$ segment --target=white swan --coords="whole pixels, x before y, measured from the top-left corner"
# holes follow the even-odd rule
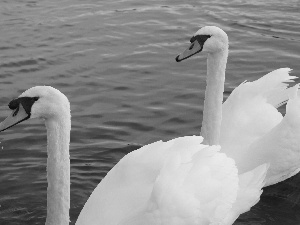
[[[201,133],[207,143],[217,143],[221,145],[221,152],[234,159],[240,173],[250,170],[264,163],[270,163],[270,167],[267,174],[266,181],[266,186],[277,183],[290,177],[299,172],[300,168],[300,96],[298,93],[299,84],[287,89],[287,82],[292,82],[296,77],[289,75],[290,69],[286,68],[279,69],[272,72],[253,82],[244,82],[236,88],[222,105],[224,87],[225,71],[228,54],[228,38],[225,32],[217,27],[211,26],[207,26],[198,30],[191,39],[191,45],[181,54],[177,56],[176,60],[181,61],[199,52],[208,53],[207,66],[207,87],[205,95],[203,122]],[[287,101],[286,112],[284,117],[275,109],[285,103]]]
[[[71,124],[70,115],[70,105],[67,97],[54,88],[46,86],[38,86],[27,90],[16,99],[12,100],[9,104],[9,108],[13,110],[12,114],[5,119],[0,125],[0,131],[2,131],[28,119],[36,118],[40,118],[44,119],[47,130],[47,151],[48,155],[47,166],[47,179],[48,183],[47,196],[47,212],[46,225],[65,225],[69,224],[70,192],[70,168],[69,149]]]
[[[116,225],[136,225],[141,224],[145,225],[172,224],[190,225],[203,224],[232,224],[239,215],[248,210],[259,200],[268,166],[264,164],[251,171],[238,176],[238,172],[233,160],[229,158],[223,153],[219,153],[220,147],[201,145],[202,137],[195,136],[177,138],[167,142],[160,141],[143,147],[126,155],[106,176],[94,191],[85,205],[77,221],[76,225]],[[18,98],[10,102],[9,106],[14,112],[0,124],[0,132],[29,118],[41,118],[45,120],[47,131],[47,149],[48,153],[47,170],[48,187],[47,194],[47,214],[46,225],[69,225],[70,189],[70,168],[69,153],[70,131],[70,108],[68,100],[62,93],[52,87],[40,86],[27,90]]]

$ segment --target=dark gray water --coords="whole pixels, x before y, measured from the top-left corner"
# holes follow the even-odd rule
[[[50,85],[60,90],[68,96],[72,108],[71,159],[71,224],[74,224],[85,202],[93,190],[109,170],[127,153],[144,145],[159,140],[167,140],[180,136],[198,134],[201,127],[206,71],[206,59],[202,56],[180,63],[175,63],[175,56],[185,49],[190,37],[199,27],[207,25],[217,25],[228,33],[230,40],[230,53],[226,74],[225,97],[244,80],[253,80],[275,69],[282,67],[289,67],[293,69],[293,75],[300,76],[300,1],[250,1],[234,0],[225,2],[220,0],[206,1],[151,0],[147,1],[129,0],[100,1],[96,0],[22,0],[8,1],[1,0],[0,5],[0,106],[6,106],[8,102],[30,87],[38,85]],[[0,225],[44,224],[46,216],[46,129],[40,121],[29,121],[0,134]],[[242,225],[291,225],[300,224],[300,174],[278,185],[266,188],[260,202],[249,212],[240,217],[235,224]],[[0,107],[1,120],[7,115],[7,107]]]

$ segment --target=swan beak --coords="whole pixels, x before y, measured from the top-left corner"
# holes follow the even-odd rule
[[[30,117],[25,110],[22,104],[20,103],[16,109],[2,122],[0,124],[0,132],[5,130],[23,121],[28,119]]]
[[[197,36],[193,36],[190,40],[191,44],[190,45],[184,52],[180,54],[176,57],[176,61],[179,62],[188,58],[202,51],[203,49],[204,44],[208,38],[209,39],[212,36],[210,35],[195,35]]]
[[[199,44],[199,43],[196,39],[195,41],[191,43],[189,47],[182,53],[180,54],[176,57],[176,61],[179,62],[188,58],[202,51],[203,46]]]

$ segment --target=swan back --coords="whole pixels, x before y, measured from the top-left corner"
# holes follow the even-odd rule
[[[209,146],[201,144],[203,138],[199,136],[187,136],[174,139],[167,142],[160,141],[143,147],[128,154],[112,169],[96,188],[86,203],[75,225],[98,225],[102,224],[111,225],[165,225],[170,224],[179,225],[190,225],[227,224],[222,221],[236,218],[242,211],[238,210],[232,211],[240,190],[238,173],[234,160],[219,152],[220,146]],[[250,199],[242,198],[239,204],[248,205],[242,209],[246,210],[258,201],[260,195],[266,168],[259,169],[261,175],[256,174],[253,179],[248,178],[243,180],[250,181],[246,184],[256,183],[250,187],[256,191],[256,195]],[[240,193],[250,193],[245,190]]]
[[[179,225],[196,225],[200,224],[205,225],[213,224],[230,225],[236,220],[239,215],[247,211],[259,201],[268,167],[266,164],[259,166],[253,170],[239,176],[234,161],[223,153],[219,152],[220,146],[206,146],[195,142],[196,137],[182,137],[169,141],[174,144],[172,153],[168,157],[160,171],[153,185],[152,191],[148,201],[139,211],[120,222],[119,225],[137,225],[141,224],[148,225],[166,225],[170,224]]]
[[[296,77],[289,75],[291,69],[287,68],[282,68],[273,71],[253,82],[245,82],[241,84],[235,89],[224,103],[223,108],[221,132],[221,137],[220,141],[223,151],[230,157],[234,158],[239,169],[239,174],[245,172],[263,163],[267,162],[271,163],[267,178],[267,185],[275,183],[292,174],[299,166],[299,155],[297,152],[299,148],[299,124],[300,119],[299,114],[299,96],[297,98],[298,86],[288,87],[288,83],[293,82]],[[287,101],[286,112],[284,118],[276,108],[280,106]]]
[[[190,152],[188,158],[186,154],[190,149],[182,146],[181,149],[176,151],[168,158],[154,184],[150,199],[146,207],[144,212],[134,219],[136,222],[147,221],[147,224],[171,224],[178,225],[182,224],[191,225],[220,223],[230,211],[236,199],[238,190],[238,176],[234,161],[226,156],[225,154],[219,153],[220,146],[208,146],[196,144],[193,147],[198,150]],[[186,143],[186,146],[191,145],[187,137],[185,138],[179,138],[174,140],[175,144],[181,146],[180,142]],[[141,224],[131,222],[126,224]]]

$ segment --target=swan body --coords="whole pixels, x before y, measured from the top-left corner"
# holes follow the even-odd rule
[[[110,170],[106,176],[95,189],[86,203],[75,225],[98,225],[102,224],[111,225],[165,225],[169,224],[180,225],[217,224],[224,225],[233,223],[241,213],[248,211],[253,205],[257,203],[261,194],[268,165],[264,164],[251,171],[238,176],[238,172],[233,160],[224,154],[219,152],[220,146],[209,146],[201,144],[203,138],[199,136],[187,136],[174,139],[166,142],[159,141],[145,146],[126,155]]]
[[[257,80],[252,82],[244,82],[236,88],[222,105],[224,85],[225,71],[228,54],[228,38],[225,32],[217,27],[211,26],[207,26],[198,30],[191,40],[191,46],[177,57],[177,61],[181,61],[190,57],[199,52],[203,52],[208,54],[207,67],[208,72],[207,79],[215,79],[212,85],[207,82],[207,89],[212,90],[205,97],[205,104],[202,129],[201,133],[208,142],[210,142],[210,136],[213,132],[217,132],[218,137],[214,144],[221,144],[221,152],[234,159],[240,174],[248,171],[264,163],[271,163],[266,178],[266,186],[274,184],[284,180],[298,173],[300,169],[300,94],[298,93],[299,83],[293,87],[288,87],[288,83],[292,82],[297,77],[289,75],[290,68],[283,68],[273,71]],[[287,102],[286,113],[284,117],[278,112],[277,108]],[[211,121],[217,121],[218,125],[213,127],[209,127]]]
[[[284,180],[296,174],[300,168],[300,96],[297,95],[299,84],[287,89],[287,83],[292,81],[297,77],[289,76],[290,69],[286,68],[282,68],[274,71],[253,82],[246,82],[237,87],[229,97],[223,104],[223,118],[222,122],[220,143],[222,147],[222,151],[235,160],[240,172],[242,173],[263,163],[269,162],[271,164],[266,180],[266,185],[274,184]],[[284,117],[279,113],[277,109],[283,102],[287,102],[286,113]]]
[[[221,153],[219,146],[210,146],[201,144],[203,138],[199,136],[188,136],[179,138],[166,142],[159,141],[143,147],[128,154],[111,170],[94,191],[83,208],[77,221],[76,225],[136,225],[140,224],[147,225],[165,225],[169,224],[180,225],[231,225],[240,214],[247,211],[259,201],[268,165],[264,164],[250,171],[239,175],[234,160]],[[9,107],[13,112],[0,125],[0,132],[27,119],[40,118],[44,120],[47,128],[47,150],[48,154],[47,169],[48,188],[47,193],[47,212],[46,225],[69,225],[70,191],[70,168],[69,149],[71,122],[70,117],[70,107],[68,99],[59,91],[51,87],[39,86],[27,90],[18,98],[11,101]]]

